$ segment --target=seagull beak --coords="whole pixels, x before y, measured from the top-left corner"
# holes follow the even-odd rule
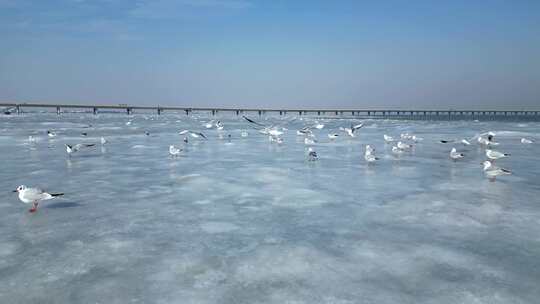
[[[14,190],[11,192],[18,192],[18,190]]]

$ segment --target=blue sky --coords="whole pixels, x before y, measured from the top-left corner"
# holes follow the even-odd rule
[[[397,1],[172,0],[0,0],[0,100],[23,102],[97,103],[194,106],[321,107],[370,108],[377,107],[432,108],[540,108],[540,1],[419,1],[407,0]]]

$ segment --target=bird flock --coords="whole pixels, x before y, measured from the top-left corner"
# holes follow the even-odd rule
[[[512,174],[511,170],[499,167],[495,164],[498,160],[509,157],[511,155],[497,150],[500,145],[495,139],[495,132],[490,132],[479,134],[471,138],[447,139],[440,139],[440,144],[451,144],[452,148],[448,151],[450,160],[456,162],[466,158],[465,153],[458,151],[458,147],[471,146],[474,141],[485,151],[486,160],[481,163],[484,174],[490,181],[494,181],[499,176]],[[271,124],[262,123],[244,116],[243,118],[250,128],[267,137],[269,142],[279,145],[283,144],[284,140],[282,136],[288,131],[287,125],[297,119]],[[303,138],[303,142],[306,147],[306,161],[311,162],[319,161],[320,157],[314,147],[319,141],[314,131],[322,131],[326,124],[316,121],[296,130],[296,135]],[[425,140],[414,134],[402,133],[397,138],[383,133],[384,144],[391,146],[391,153],[398,159],[404,154],[414,149],[415,145]],[[49,200],[64,194],[62,193],[49,193],[37,188],[33,188],[22,185],[13,191],[18,193],[19,200],[26,204],[33,204],[29,212],[35,212],[40,202],[45,200]],[[327,133],[328,141],[333,142],[341,136],[352,138],[359,136],[361,127],[364,127],[364,123],[353,123],[348,126],[339,128],[334,132]],[[208,130],[217,129],[219,138],[231,141],[231,134],[224,136],[223,131],[226,127],[221,120],[212,120],[203,123],[202,127]],[[185,129],[177,133],[183,136],[184,145],[189,144],[189,138],[197,140],[210,140],[205,134],[197,130]],[[78,143],[76,144],[65,144],[66,152],[69,157],[80,151],[97,146],[97,143]],[[376,154],[375,148],[370,144],[365,144],[364,159],[367,164],[371,165],[381,160]],[[177,158],[187,151],[182,147],[169,144],[168,153],[171,158]],[[533,139],[521,138],[520,143],[526,145],[534,144]],[[59,135],[52,130],[47,130],[46,134],[51,140]],[[106,138],[101,137],[99,143],[102,147],[109,142]],[[240,136],[244,138],[249,136],[248,130],[242,130]],[[36,143],[36,137],[28,136],[28,143]],[[150,136],[149,131],[144,131],[145,136]],[[128,121],[125,125],[130,126],[133,121]],[[82,132],[81,136],[87,136],[88,132]]]

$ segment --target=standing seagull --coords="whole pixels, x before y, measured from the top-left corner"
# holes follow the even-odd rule
[[[177,148],[173,145],[170,145],[169,148],[169,154],[173,157],[175,157],[179,155],[182,150],[182,149]]]
[[[486,155],[489,159],[494,160],[501,159],[499,158],[504,158],[508,156],[510,156],[510,154],[506,153],[501,153],[501,152],[489,149],[486,149]]]
[[[413,147],[411,146],[413,145],[402,143],[404,142],[398,141],[397,146],[400,150],[407,150]]]
[[[82,148],[85,147],[91,147],[96,145],[94,144],[77,144],[72,146],[72,145],[65,144],[66,148],[66,151],[68,154],[69,155],[78,151]]]
[[[511,171],[506,169],[497,167],[493,165],[491,161],[487,160],[482,163],[483,165],[483,170],[485,174],[492,182],[495,181],[496,177],[502,175],[512,175]]]
[[[376,150],[369,145],[367,145],[366,148],[364,157],[365,159],[368,163],[372,163],[378,160],[379,158],[374,155],[373,152]]]
[[[456,150],[456,148],[452,148],[451,152],[450,153],[450,158],[455,161],[459,159],[460,159],[464,158],[464,154],[462,153],[458,153]]]
[[[36,188],[29,188],[24,185],[20,185],[17,189],[12,192],[18,192],[18,196],[19,200],[26,204],[32,203],[33,205],[29,212],[36,212],[39,202],[43,200],[49,200],[55,197],[65,195],[62,193],[53,193],[55,194],[44,192],[43,190]]]

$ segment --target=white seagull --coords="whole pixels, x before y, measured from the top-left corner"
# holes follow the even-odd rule
[[[100,140],[101,144],[101,145],[105,145],[107,142],[107,140],[103,137],[102,136]]]
[[[400,150],[406,150],[412,148],[412,145],[404,143],[400,141],[398,141],[397,146]]]
[[[241,137],[248,137],[248,132],[246,131],[242,131],[241,133]]]
[[[403,151],[396,146],[393,146],[392,148],[392,152],[397,155],[399,155],[403,153]]]
[[[205,126],[207,129],[211,129],[213,126],[214,120],[211,121],[205,124]]]
[[[521,141],[522,144],[532,144],[533,142],[532,140],[524,138],[522,138]]]
[[[506,153],[501,153],[501,152],[489,149],[485,149],[487,150],[485,152],[487,157],[492,160],[496,160],[502,158],[504,158],[510,156],[510,154]]]
[[[328,138],[331,140],[334,140],[339,137],[339,134],[335,133],[331,133],[333,134],[328,134]]]
[[[493,165],[491,161],[487,160],[482,163],[483,165],[483,170],[485,174],[491,181],[495,181],[496,177],[502,175],[511,175],[512,173],[511,171],[506,169],[497,167]]]
[[[58,135],[54,132],[47,130],[47,135],[51,138],[53,138],[57,136]]]
[[[179,153],[183,150],[181,149],[180,149],[174,146],[175,145],[170,145],[169,148],[169,154],[173,157],[175,157],[181,154]]]
[[[394,138],[385,134],[383,136],[386,143],[389,143],[394,141]]]
[[[52,198],[63,195],[65,194],[61,193],[47,193],[40,189],[36,188],[29,188],[24,185],[20,185],[17,189],[12,192],[18,192],[18,196],[19,200],[26,204],[32,203],[33,205],[29,212],[36,212],[37,208],[40,201],[54,199]]]
[[[455,161],[459,159],[460,159],[464,158],[464,154],[463,153],[459,153],[455,150],[457,149],[453,147],[451,151],[450,152],[450,158]]]
[[[316,143],[316,141],[317,140],[313,139],[307,137],[305,138],[304,139],[304,144],[307,145],[312,145]]]
[[[379,160],[379,158],[370,153],[365,152],[367,153],[364,156],[365,160],[369,163],[372,163],[378,160]]]
[[[354,134],[356,130],[361,128],[364,125],[361,123],[353,126],[352,123],[350,128],[344,128],[340,127],[340,130],[344,131],[351,137],[355,137],[355,134]]]
[[[65,144],[66,148],[66,152],[70,155],[73,153],[77,152],[82,148],[95,146],[95,144],[83,144],[79,143],[81,144],[71,145]]]
[[[375,149],[369,145],[366,145],[365,150],[365,152],[370,154],[376,151],[375,150]]]

